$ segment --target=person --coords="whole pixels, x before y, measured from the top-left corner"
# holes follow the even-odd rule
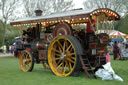
[[[121,54],[121,58],[119,59],[123,59],[128,58],[128,46],[127,43],[124,49],[123,48]]]
[[[107,53],[106,58],[106,63],[110,62],[110,57],[109,53]]]
[[[3,47],[3,51],[5,55],[6,53],[6,51],[7,49],[5,44]]]
[[[89,22],[88,20],[86,32],[90,34],[94,34],[94,31],[96,31],[96,27],[95,23],[96,25],[95,16],[91,16],[93,17],[90,17]]]
[[[92,37],[94,38],[96,29],[96,25],[94,24],[96,24],[95,19],[96,21],[96,16],[91,16],[90,15],[89,20],[87,23],[86,34],[86,40],[87,38],[86,44],[87,42],[86,49],[90,48],[89,47],[89,42],[92,41],[92,40],[91,36]]]
[[[7,50],[6,53],[9,53],[9,45],[6,46]]]
[[[119,48],[117,44],[117,41],[115,41],[115,43],[113,45],[113,57],[115,61],[117,57],[119,52]]]
[[[122,50],[124,49],[123,42],[121,40],[118,44],[119,49],[119,53],[118,57],[120,60],[120,56],[122,55]]]
[[[9,48],[9,53],[11,53],[11,47],[12,47],[10,43]]]

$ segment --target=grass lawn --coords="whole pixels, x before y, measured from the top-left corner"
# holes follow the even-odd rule
[[[113,61],[111,58],[111,63],[113,68],[117,75],[121,76],[124,80],[124,82],[116,81],[117,80],[108,81],[104,81],[99,78],[97,79],[93,79],[95,78],[88,79],[86,75],[85,76],[84,72],[80,73],[80,76],[78,77],[61,77],[55,76],[52,72],[43,70],[39,70],[43,68],[44,67],[40,64],[35,64],[34,69],[32,72],[26,72],[26,73],[21,71],[19,67],[19,62],[17,58],[11,57],[1,57],[0,60],[0,85],[128,85],[128,60],[121,61],[119,60]]]

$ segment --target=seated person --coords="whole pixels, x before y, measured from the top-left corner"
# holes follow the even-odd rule
[[[87,26],[86,31],[88,34],[92,33],[93,35],[95,30],[96,32],[96,25],[94,24],[96,24],[95,20],[95,16],[91,16],[93,17],[90,17],[88,23],[87,21]]]
[[[36,38],[36,27],[30,27],[26,30],[23,30],[23,34],[27,39],[28,42],[31,41]]]
[[[127,44],[125,48],[121,50],[121,55],[120,53],[121,57],[128,57],[128,46]]]
[[[23,35],[27,35],[25,34],[30,35],[31,31],[31,27],[30,26],[27,30],[23,30]]]
[[[87,33],[86,34],[88,43],[90,40],[90,36],[96,36],[95,35],[96,27],[95,22],[96,24],[95,20],[95,16],[91,16],[93,17],[90,17],[88,23],[87,21],[87,26],[86,31]],[[92,38],[93,38],[94,37],[92,37]]]

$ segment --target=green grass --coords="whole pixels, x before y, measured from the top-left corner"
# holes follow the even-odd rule
[[[44,67],[40,64],[35,64],[34,69],[32,72],[26,72],[26,73],[21,71],[19,67],[19,64],[18,59],[17,59],[13,57],[3,57],[5,58],[0,58],[0,85],[128,85],[128,60],[122,61],[118,60],[114,61],[111,59],[111,63],[113,68],[116,73],[117,74],[123,78],[124,80],[124,82],[121,82],[116,80],[108,81],[104,81],[99,78],[97,79],[93,79],[95,78],[88,79],[84,72],[80,73],[80,76],[78,77],[61,77],[55,76],[51,71],[39,70],[43,68]]]

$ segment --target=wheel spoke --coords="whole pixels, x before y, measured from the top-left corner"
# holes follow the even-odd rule
[[[61,52],[54,48],[51,49],[58,53],[62,53]]]
[[[71,56],[71,59],[76,60],[76,58]]]
[[[26,59],[25,54],[21,55],[24,57],[21,58]]]
[[[71,59],[76,60],[76,58],[71,55],[75,55],[75,52],[71,53],[68,54],[68,55]]]
[[[72,68],[71,63],[69,62],[70,71]]]
[[[26,64],[22,65],[26,68]]]
[[[29,55],[30,54],[26,54],[26,59],[28,62]]]
[[[66,42],[66,39],[64,42],[63,49],[63,53],[65,53],[65,48],[66,44],[65,46]]]
[[[60,52],[62,53],[62,48],[61,50],[60,46],[58,46]]]
[[[74,51],[72,47],[70,50],[70,51]]]
[[[60,59],[57,63],[58,66],[61,61]]]
[[[70,68],[67,60],[65,61],[66,65],[69,69],[70,71]]]
[[[63,48],[63,47],[61,43],[59,42],[61,41],[57,41],[57,42],[59,46],[59,48],[60,46],[62,50]]]
[[[55,58],[55,60],[60,60],[59,56],[58,58]]]
[[[25,64],[26,60],[27,59],[23,59],[23,63]]]
[[[65,74],[66,70],[66,65],[65,63],[63,74]]]
[[[57,70],[63,63],[63,62],[56,68]]]
[[[28,67],[30,67],[28,63],[27,66]]]
[[[62,55],[55,53],[55,55],[60,57]]]
[[[71,56],[76,54],[75,53],[71,53],[68,51],[67,53],[67,57],[73,57]]]
[[[66,52],[70,49],[72,45],[70,43],[70,45],[66,50]]]
[[[69,56],[75,55],[75,51],[74,53],[70,53]]]
[[[62,65],[62,73],[64,70],[64,62]]]
[[[31,59],[28,59],[29,64],[31,61]]]
[[[24,54],[23,53],[23,52],[21,52],[20,57],[21,59]]]
[[[69,58],[66,59],[70,62],[75,63],[75,61],[74,61]]]
[[[68,48],[68,45],[67,40],[65,43],[67,48]]]

